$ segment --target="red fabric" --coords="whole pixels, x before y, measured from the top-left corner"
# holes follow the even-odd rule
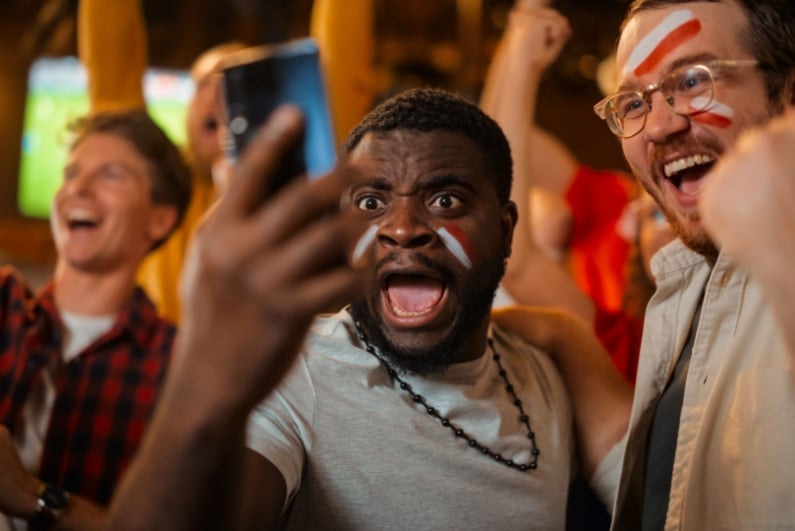
[[[175,326],[157,316],[156,309],[140,287],[126,306],[120,311],[112,328],[70,362],[60,366],[55,376],[56,398],[45,440],[40,473],[41,479],[102,504],[108,503],[117,482],[137,449],[154,406],[156,395],[165,374],[175,333]],[[0,268],[0,421],[13,432],[20,419],[21,412],[29,391],[38,380],[46,367],[60,365],[63,335],[62,324],[54,303],[52,283],[35,297],[12,268]]]
[[[607,312],[597,308],[595,317],[594,330],[600,341],[609,353],[614,364],[625,379],[634,385],[636,377],[639,353],[642,338],[643,320],[633,318],[622,312]]]
[[[567,192],[566,199],[572,214],[572,232],[570,245],[571,267],[572,274],[580,289],[593,300],[596,306],[610,312],[617,312],[621,310],[626,282],[625,271],[630,246],[616,231],[616,225],[625,207],[632,199],[634,186],[632,179],[623,173],[611,171],[597,171],[581,165]]]

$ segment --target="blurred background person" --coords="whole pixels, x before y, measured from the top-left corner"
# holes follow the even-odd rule
[[[629,382],[634,382],[645,304],[654,291],[647,264],[658,247],[674,237],[664,220],[651,217],[653,209],[647,200],[634,202],[640,192],[631,176],[618,171],[596,171],[580,163],[563,143],[535,123],[539,86],[543,74],[558,57],[570,37],[571,31],[568,21],[545,0],[518,0],[510,14],[508,25],[488,71],[481,100],[481,106],[501,124],[510,142],[515,164],[513,196],[520,213],[513,252],[503,284],[510,297],[521,303],[559,308],[573,312],[591,324],[619,370]]]
[[[172,323],[160,317],[144,290],[136,285],[135,274],[143,258],[166,241],[184,214],[190,195],[190,174],[178,150],[143,110],[133,110],[120,113],[98,113],[77,123],[62,184],[55,197],[51,224],[58,255],[52,280],[35,296],[20,273],[10,267],[0,268],[0,452],[0,513],[29,521],[31,530],[48,529],[61,514],[67,529],[94,529],[102,523],[103,512],[99,507],[108,503],[115,487],[140,443],[167,367],[176,330]],[[0,516],[0,530],[13,524]]]

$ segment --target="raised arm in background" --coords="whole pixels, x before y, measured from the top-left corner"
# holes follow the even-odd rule
[[[551,8],[541,6],[549,2],[534,0],[520,0],[511,12],[508,26],[488,71],[480,106],[499,123],[510,143],[514,162],[514,182],[511,195],[519,210],[519,224],[515,230],[512,254],[502,283],[518,303],[565,309],[592,323],[594,318],[594,304],[579,289],[568,273],[539,249],[532,236],[530,204],[530,191],[538,175],[548,175],[542,157],[531,153],[544,153],[544,158],[558,161],[550,164],[552,170],[562,175],[569,173],[569,180],[577,168],[567,150],[547,134],[531,134],[535,130],[534,119],[539,82],[544,71],[556,58],[569,37],[570,31],[567,20]],[[533,144],[536,138],[540,139],[541,145]],[[549,154],[541,150],[552,148]],[[549,157],[554,152],[560,157]]]
[[[79,56],[87,70],[89,82],[89,97],[91,112],[114,111],[145,107],[142,83],[148,60],[146,25],[140,0],[80,0],[78,7],[78,38]]]
[[[520,304],[546,308],[519,308],[494,311],[496,321],[520,334],[532,343],[551,353],[563,375],[574,405],[575,420],[585,477],[590,477],[607,453],[622,439],[627,427],[633,390],[613,366],[610,357],[593,334],[594,306],[560,265],[553,262],[537,248],[531,233],[529,194],[536,176],[545,173],[543,157],[532,153],[549,153],[552,171],[558,171],[561,178],[570,172],[567,182],[576,170],[576,162],[568,151],[552,136],[536,128],[533,122],[539,81],[544,71],[556,58],[569,36],[567,20],[552,9],[540,5],[548,2],[519,1],[511,14],[508,27],[489,70],[481,105],[502,127],[510,143],[514,160],[514,181],[512,197],[519,210],[519,229],[514,232],[513,250],[503,284]]]
[[[373,0],[314,0],[312,8],[310,32],[318,41],[327,85],[337,141],[342,142],[349,132],[370,109],[374,102],[373,66],[374,46],[374,11]]]
[[[627,429],[633,393],[633,389],[621,376],[612,364],[608,355],[587,324],[576,316],[564,311],[546,308],[518,306],[492,311],[492,317],[497,323],[522,335],[526,340],[550,354],[563,375],[574,406],[575,427],[579,445],[582,469],[586,478],[591,478],[601,462],[612,448],[620,442]]]

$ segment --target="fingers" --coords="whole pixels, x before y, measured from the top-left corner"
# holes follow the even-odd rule
[[[563,15],[551,8],[534,8],[528,9],[516,7],[510,14],[508,32],[508,36],[514,47],[518,47],[523,51],[517,52],[526,55],[533,61],[540,63],[540,67],[545,67],[555,60],[568,41],[571,34],[571,29],[567,19]]]
[[[359,211],[350,211],[344,214],[329,217],[306,226],[292,238],[273,248],[272,252],[258,256],[252,263],[250,269],[254,274],[249,280],[247,288],[256,293],[270,294],[272,303],[293,305],[298,311],[303,311],[296,298],[303,285],[315,285],[318,279],[334,272],[340,275],[347,272],[352,280],[357,277],[361,268],[351,268],[350,263],[351,251],[367,227],[366,219]],[[340,296],[351,294],[340,292],[340,284],[324,286],[322,282],[308,291],[321,299],[320,306]],[[283,295],[287,300],[281,301],[272,299]]]
[[[258,208],[262,203],[271,180],[288,152],[300,139],[303,123],[303,118],[299,109],[291,105],[285,105],[276,109],[252,139],[242,155],[229,185],[225,199],[218,209],[217,215],[223,217],[231,216],[235,217],[244,216]]]
[[[266,242],[277,243],[290,236],[312,219],[338,211],[342,196],[361,176],[357,170],[343,164],[325,176],[310,182],[294,181],[284,188],[270,204],[268,209],[263,209],[255,215],[254,224]]]

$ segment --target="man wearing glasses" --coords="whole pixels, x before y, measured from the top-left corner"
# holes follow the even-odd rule
[[[652,264],[659,288],[648,309],[627,446],[614,516],[614,529],[795,529],[795,458],[791,449],[795,434],[795,394],[789,374],[790,363],[783,333],[756,280],[722,254],[702,225],[698,210],[699,198],[711,168],[744,130],[768,121],[792,103],[795,78],[795,4],[785,0],[730,0],[687,2],[671,0],[635,0],[623,25],[617,52],[618,92],[595,105],[595,110],[620,139],[626,159],[639,180],[660,205],[680,238],[660,251]]]

